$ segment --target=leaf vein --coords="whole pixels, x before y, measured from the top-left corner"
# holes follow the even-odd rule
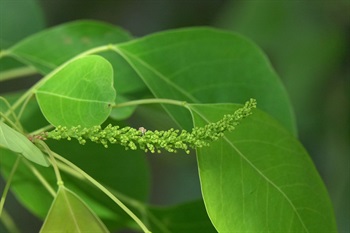
[[[37,90],[36,92],[38,93],[54,96],[65,99],[67,99],[79,102],[83,102],[96,103],[107,104],[110,103],[106,101],[102,101],[91,99],[84,99],[73,97],[68,96],[56,93],[44,91],[42,90]]]

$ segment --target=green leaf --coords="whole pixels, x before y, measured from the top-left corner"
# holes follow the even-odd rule
[[[205,148],[199,149],[197,154],[202,191],[205,204],[210,218],[217,230],[221,232],[303,232],[311,233],[326,232],[337,232],[332,207],[324,185],[306,151],[294,136],[268,115],[258,110],[254,110],[253,114],[246,119],[232,133],[226,133],[224,139],[218,141]],[[215,105],[191,105],[192,112],[195,125],[199,126],[216,121],[226,114],[233,113],[239,106],[231,104],[219,104]]]
[[[53,202],[49,212],[41,229],[40,232],[95,232],[109,232],[105,225],[101,221],[91,210],[76,194],[64,187],[59,187],[58,192]]]
[[[18,1],[0,0],[0,26],[1,30],[0,39],[0,49],[5,49],[11,46],[23,38],[36,32],[42,30],[45,26],[45,22],[42,10],[37,0]],[[2,72],[7,71],[21,67],[23,67],[23,64],[13,59],[9,58],[1,59],[0,72],[0,81],[4,80],[3,79]],[[21,30],[14,30],[14,24],[16,28],[21,28]]]
[[[65,126],[75,126],[80,125],[84,127],[90,127],[95,125],[99,125],[105,121],[111,112],[111,106],[115,98],[115,91],[113,87],[113,71],[112,67],[108,61],[101,57],[96,55],[90,55],[70,62],[51,77],[41,86],[37,89],[36,94],[39,105],[45,117],[52,125],[56,126],[60,125]]]
[[[0,26],[1,30],[0,41],[0,48],[4,49],[10,46],[24,37],[43,29],[45,24],[44,19],[43,13],[40,6],[36,0],[16,1],[1,0],[0,3],[1,14],[0,15]],[[20,30],[14,30],[14,27],[22,29]]]
[[[106,23],[88,20],[81,20],[63,24],[40,32],[29,37],[23,40],[9,49],[9,55],[24,63],[34,67],[42,74],[47,74],[68,60],[90,49],[102,46],[124,42],[131,40],[131,36],[123,30],[115,26]],[[144,88],[144,84],[127,63],[120,56],[113,52],[109,51],[101,54],[112,63],[113,67],[116,72],[114,77],[115,89],[121,93],[132,92]]]
[[[236,34],[209,28],[189,28],[158,33],[126,43],[116,45],[116,50],[129,62],[156,97],[174,99],[196,103],[243,102],[251,97],[257,99],[261,108],[277,119],[292,132],[296,132],[292,110],[286,93],[277,75],[260,49],[250,41]],[[186,110],[171,106],[166,108],[181,126],[189,129],[193,125]]]
[[[208,233],[217,232],[211,223],[206,212],[203,201],[195,201],[191,202],[169,207],[149,207],[148,211],[150,212],[149,216],[152,216],[149,221],[151,225],[151,232],[159,232],[170,233],[174,232],[185,233],[194,233],[192,232]]]
[[[115,72],[114,77],[114,86],[118,94],[133,94],[138,91],[146,89],[146,87],[144,83],[130,65],[119,55],[113,51],[106,51],[108,52],[99,53],[99,56],[100,55],[107,59],[112,65]]]
[[[23,135],[5,124],[1,120],[0,123],[0,146],[1,146],[10,150],[14,152],[22,155],[27,159],[33,162],[46,167],[50,164],[44,154],[30,141]]]
[[[341,1],[333,2],[325,1],[312,2],[292,1],[244,1],[238,6],[233,2],[224,7],[225,11],[217,25],[243,34],[255,41],[273,60],[274,66],[283,79],[297,117],[300,135],[318,141],[317,137],[322,134],[321,124],[326,120],[322,118],[325,114],[320,114],[319,108],[314,107],[324,105],[328,96],[324,94],[325,88],[333,79],[332,74],[341,69],[345,48],[348,42],[340,21],[332,20],[332,6],[337,6],[338,9],[347,8],[342,5]]]
[[[130,40],[130,36],[124,31],[111,25],[94,21],[77,21],[64,24],[45,30],[26,38],[9,49],[10,54],[27,64],[36,67],[43,75],[48,73],[71,58],[89,49],[104,45],[111,43],[115,43],[124,42]]]

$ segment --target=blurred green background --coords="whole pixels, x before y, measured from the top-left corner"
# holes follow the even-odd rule
[[[350,214],[350,112],[350,42],[350,0],[319,0],[315,1],[299,0],[248,0],[227,1],[223,0],[174,1],[168,0],[77,0],[73,1],[69,0],[0,0],[0,48],[7,48],[24,37],[48,27],[78,19],[92,19],[101,20],[122,27],[136,37],[167,29],[194,26],[210,26],[238,32],[254,41],[267,55],[286,87],[295,111],[300,140],[310,154],[326,185],[332,200],[340,232],[350,232],[349,224]],[[172,156],[148,156],[153,178],[151,202],[157,204],[173,204],[199,197],[200,191],[194,156],[170,155]],[[24,232],[34,232],[29,229],[39,229],[41,222],[21,208],[12,195],[4,205]],[[0,82],[0,94],[19,88],[17,84],[11,81]],[[134,118],[149,116],[145,110],[137,113]],[[4,189],[4,181],[0,180],[0,190]],[[0,223],[0,232],[5,231]]]

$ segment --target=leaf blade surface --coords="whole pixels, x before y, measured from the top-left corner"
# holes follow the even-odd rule
[[[64,187],[60,187],[53,202],[49,212],[41,229],[40,232],[58,232],[56,231],[65,232],[109,232],[105,225],[102,222],[90,209],[78,196],[68,189]]]
[[[211,144],[209,147],[198,149],[197,154],[202,191],[207,210],[214,225],[219,232],[329,232],[336,232],[335,222],[331,205],[324,185],[307,153],[295,138],[268,115],[255,109],[253,114],[246,119],[232,132],[226,134],[224,139]],[[195,125],[199,126],[215,120],[225,114],[234,112],[238,105],[218,104],[216,105],[191,105]]]
[[[251,97],[257,99],[262,109],[268,112],[294,133],[296,130],[291,107],[286,92],[276,74],[263,53],[250,41],[236,34],[209,28],[189,28],[162,32],[154,34],[122,44],[116,45],[116,49],[129,63],[156,97],[181,100],[193,103],[210,103],[243,102]],[[181,110],[171,106],[164,107],[181,126],[189,129],[192,125],[185,110]]]
[[[45,156],[41,151],[39,148],[38,148],[30,141],[23,135],[11,128],[1,121],[0,122],[0,146],[1,146],[10,150],[16,153],[18,153],[22,155],[27,159],[42,166],[48,167],[50,163],[49,162]]]
[[[78,55],[88,50],[107,45],[125,42],[133,39],[129,34],[120,28],[106,23],[90,20],[78,20],[49,28],[26,38],[16,44],[8,50],[10,56],[30,66],[34,67],[43,75],[47,74],[65,62]],[[119,56],[112,52],[104,52],[100,54],[112,63],[113,67],[116,72],[114,78],[115,89],[122,93],[133,92],[144,88],[144,84],[126,62]]]
[[[55,126],[75,126],[80,125],[84,127],[89,127],[99,125],[107,119],[111,111],[111,106],[115,99],[115,91],[113,87],[113,70],[108,61],[101,57],[96,55],[90,55],[71,62],[65,66],[51,77],[42,85],[37,89],[36,94],[38,102],[43,114],[50,123]]]

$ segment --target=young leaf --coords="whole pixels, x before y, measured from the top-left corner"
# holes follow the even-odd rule
[[[91,55],[73,61],[65,66],[51,77],[41,86],[37,89],[36,94],[39,105],[45,117],[52,125],[56,126],[60,125],[65,126],[75,126],[80,125],[86,127],[90,127],[95,125],[99,125],[107,119],[111,111],[111,105],[115,98],[116,93],[113,87],[113,71],[112,67],[108,61],[101,57],[96,55]]]
[[[210,219],[219,232],[305,232],[309,233],[328,232],[336,232],[336,226],[331,204],[324,185],[313,164],[305,150],[293,136],[268,115],[256,109],[251,116],[243,121],[233,132],[225,134],[224,139],[197,150],[198,162],[201,185],[204,200]],[[219,119],[222,115],[233,112],[238,106],[231,104],[219,104],[215,105],[191,105],[194,123],[197,127]]]
[[[22,155],[29,160],[33,162],[46,167],[50,165],[47,159],[40,149],[39,149],[30,141],[23,135],[5,124],[1,120],[0,122],[0,146],[1,146],[10,150],[16,153],[18,153]]]
[[[41,229],[40,232],[44,233],[47,232],[101,232],[109,232],[105,225],[102,222],[91,210],[76,194],[64,187],[59,187],[58,192],[53,202],[49,212]]]
[[[296,132],[292,109],[285,91],[280,81],[265,56],[257,46],[250,41],[236,34],[209,28],[189,28],[169,31],[158,33],[126,43],[116,45],[116,50],[129,62],[156,97],[182,100],[192,103],[208,103],[243,102],[251,97],[258,100],[259,106],[281,122],[284,126],[292,132]],[[166,108],[181,126],[188,129],[192,127],[189,114],[185,111],[172,106],[166,106]]]

